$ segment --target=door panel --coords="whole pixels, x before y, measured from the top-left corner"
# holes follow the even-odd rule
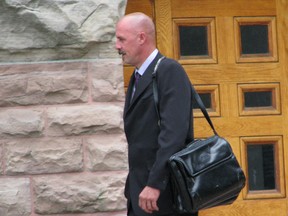
[[[287,215],[287,205],[288,153],[287,149],[288,131],[288,112],[287,108],[288,78],[288,2],[280,0],[224,0],[220,1],[210,0],[162,0],[152,1],[128,0],[129,11],[141,11],[142,5],[151,4],[150,12],[145,12],[155,20],[157,35],[157,47],[164,55],[176,59],[182,64],[195,87],[202,97],[207,101],[207,108],[219,134],[229,140],[235,153],[247,176],[247,184],[234,204],[201,211],[200,216],[218,215],[229,216]],[[213,133],[199,110],[195,108],[195,137],[208,137]],[[125,65],[125,86],[129,85],[126,78],[133,71]],[[200,47],[201,43],[206,43],[206,47]]]
[[[192,17],[190,16],[199,17],[209,17],[213,16],[218,17],[222,17],[245,16],[250,16],[275,15],[276,9],[276,5],[274,1],[266,0],[256,0],[250,1],[236,0],[230,1],[232,0],[223,0],[219,1],[211,0],[203,0],[205,1],[197,0],[171,0],[172,16],[173,18],[180,17]]]

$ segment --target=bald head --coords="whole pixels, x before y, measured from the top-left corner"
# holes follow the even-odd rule
[[[155,27],[153,22],[151,18],[143,13],[138,12],[136,13],[132,13],[125,16],[118,21],[116,28],[116,48],[123,58],[124,62],[135,66],[139,68],[149,55],[156,49],[155,34]]]
[[[155,38],[155,27],[153,22],[151,18],[143,13],[137,12],[136,13],[132,13],[125,16],[121,19],[120,20],[118,24],[122,23],[123,24],[127,25],[127,29],[128,27],[131,31],[140,32],[145,32],[153,41]]]

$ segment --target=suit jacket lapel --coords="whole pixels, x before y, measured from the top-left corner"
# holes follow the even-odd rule
[[[127,92],[125,105],[124,112],[124,116],[125,116],[131,107],[137,100],[137,99],[141,94],[149,85],[152,81],[152,74],[155,66],[158,60],[158,59],[162,57],[162,54],[158,53],[154,60],[151,63],[148,67],[138,83],[137,88],[134,94],[134,96],[131,101],[132,90],[133,92],[134,78],[134,71],[130,79],[130,81]]]
[[[127,89],[125,102],[124,111],[124,116],[125,116],[131,103],[130,104],[132,95],[134,83],[135,80],[134,77],[135,70],[134,70],[130,78],[129,84]]]

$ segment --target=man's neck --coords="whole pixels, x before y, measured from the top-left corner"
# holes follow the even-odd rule
[[[156,48],[157,47],[152,47],[148,49],[143,51],[141,57],[141,61],[137,66],[136,64],[136,68],[140,68],[141,66],[151,54]]]
[[[146,59],[143,63],[138,69],[138,73],[142,75],[143,75],[148,67],[155,58],[157,56],[158,52],[158,51],[156,48]]]

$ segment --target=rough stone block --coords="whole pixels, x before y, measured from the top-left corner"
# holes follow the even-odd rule
[[[41,111],[36,110],[16,109],[8,109],[10,110],[1,111],[0,114],[0,137],[15,136],[13,137],[22,136],[39,136],[42,134],[44,127],[44,121],[43,112]]]
[[[17,61],[25,60],[26,61],[42,61],[46,60],[80,58],[84,56],[91,51],[91,44],[102,44],[110,42],[113,38],[115,34],[115,23],[125,13],[126,0],[115,0],[111,1],[103,0],[71,0],[67,1],[51,0],[48,1],[38,0],[29,1],[25,0],[6,0],[1,3],[0,12],[0,21],[1,25],[0,32],[0,61]]]
[[[0,140],[0,161],[3,161],[3,146]],[[0,162],[0,176],[3,175],[3,163]]]
[[[14,72],[10,74],[1,73],[0,80],[0,106],[34,105],[49,104],[82,103],[88,101],[87,72],[87,66],[82,63],[61,63],[57,64],[34,64],[22,65],[21,69],[17,66],[4,66],[0,67],[0,72],[4,72],[9,70]]]
[[[126,173],[111,173],[98,173],[93,175],[89,174],[83,174],[77,176],[65,175],[34,178],[34,185],[35,209],[36,213],[41,214],[89,213],[101,212],[118,211],[124,210],[126,207],[126,201],[123,195],[123,190],[125,182]]]
[[[0,215],[3,216],[30,216],[31,214],[31,205],[30,186],[30,182],[28,178],[0,178]]]
[[[127,169],[128,165],[127,158],[127,143],[124,135],[114,135],[112,134],[108,136],[106,135],[99,135],[95,137],[87,139],[87,143],[88,167],[90,171],[101,171],[123,170]]]
[[[92,94],[93,100],[98,102],[117,101],[124,101],[124,97],[123,72],[123,67],[122,62],[119,58],[112,62],[109,58],[105,60],[99,60],[90,64],[90,68],[92,75]]]
[[[57,107],[49,108],[47,112],[48,126],[47,133],[51,136],[78,135],[84,134],[105,133],[112,133],[123,132],[122,113],[122,107],[120,106],[108,104],[96,104],[92,106],[81,106],[61,107]]]
[[[6,172],[7,175],[32,174],[59,173],[72,172],[77,172],[82,171],[83,165],[82,143],[81,139],[77,138],[72,139],[62,138],[53,139],[49,138],[50,139],[26,139],[6,141],[4,145],[5,145],[5,150]]]

